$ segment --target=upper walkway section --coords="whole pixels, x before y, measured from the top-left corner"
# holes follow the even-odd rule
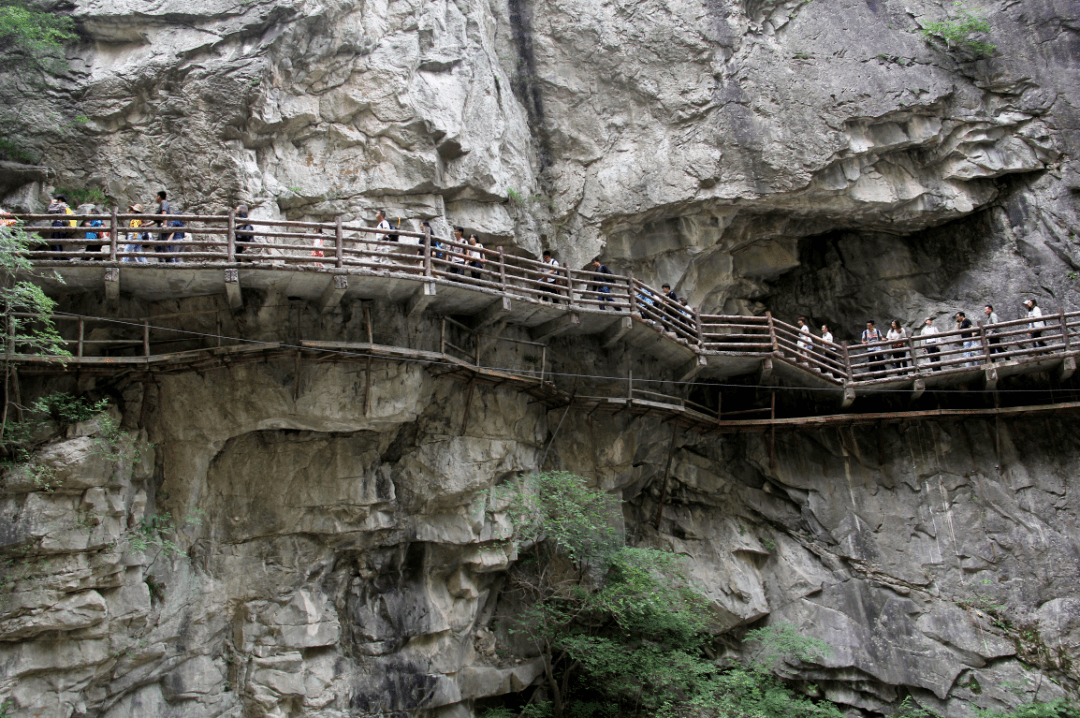
[[[774,317],[705,314],[677,302],[630,275],[558,266],[488,248],[416,232],[392,229],[396,242],[376,228],[342,223],[321,223],[198,215],[167,216],[186,225],[182,228],[155,226],[162,216],[112,213],[108,215],[21,215],[42,240],[28,255],[36,267],[56,269],[65,281],[62,285],[43,274],[33,278],[49,292],[101,291],[114,300],[122,290],[153,301],[225,292],[233,308],[241,306],[243,289],[258,289],[311,300],[328,313],[345,297],[403,302],[411,315],[428,309],[443,315],[471,315],[474,330],[499,322],[524,326],[536,342],[560,335],[597,335],[605,349],[619,345],[652,356],[672,370],[675,381],[756,374],[764,382],[776,375],[795,385],[836,392],[846,406],[859,394],[901,390],[921,394],[926,388],[978,381],[993,389],[1001,377],[1054,370],[1064,379],[1073,373],[1080,335],[1080,312],[1059,312],[1033,324],[1026,319],[939,333],[932,337],[854,345],[824,341]],[[85,356],[81,330],[75,359]],[[57,218],[77,226],[52,227]],[[101,221],[101,227],[79,226],[89,221]]]

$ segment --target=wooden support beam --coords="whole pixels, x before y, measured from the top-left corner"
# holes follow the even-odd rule
[[[461,430],[461,435],[465,434],[467,427],[476,378],[475,373],[470,380],[468,385],[466,401]]]
[[[242,307],[243,302],[239,278],[238,269],[224,269],[224,276],[225,286],[228,302],[231,309],[236,310]]]
[[[856,397],[856,392],[854,386],[850,384],[844,386],[843,400],[842,398],[841,408],[847,408],[852,405]]]
[[[672,432],[667,453],[667,457],[656,514],[654,520],[654,528],[659,529],[662,518],[662,513],[666,497],[668,480],[670,473],[678,430],[678,425],[672,425]]]
[[[321,295],[319,302],[319,309],[321,314],[326,314],[332,311],[338,306],[348,287],[348,278],[344,275],[334,275]]]
[[[366,359],[365,378],[365,387],[363,399],[363,414],[366,418],[367,414],[368,416],[371,381],[371,372],[372,358],[369,354]]]
[[[541,342],[561,334],[580,324],[580,316],[576,313],[571,312],[541,324],[531,330],[530,334],[533,341]]]
[[[911,401],[916,401],[924,394],[926,386],[925,385],[925,381],[921,379],[917,379],[913,382],[912,389],[912,394],[910,398]],[[996,369],[995,372],[995,382],[996,380]]]
[[[771,357],[766,357],[762,359],[757,378],[759,384],[770,384],[773,372],[773,361]]]
[[[615,346],[633,327],[633,319],[629,316],[620,318],[611,324],[608,328],[604,330],[601,336],[601,346],[605,349],[609,349]]]
[[[436,286],[434,282],[429,282],[425,281],[414,295],[408,300],[406,310],[407,316],[411,317],[423,312],[432,301],[436,295]]]
[[[987,366],[984,371],[984,388],[987,390],[995,390],[999,380],[999,376],[997,368],[993,366]]]
[[[120,268],[106,268],[104,274],[104,284],[106,304],[114,307],[118,305],[120,288]]]
[[[504,322],[509,318],[511,310],[511,300],[505,296],[486,307],[473,317],[472,328],[478,331],[484,328],[500,321]]]
[[[1058,378],[1060,381],[1064,381],[1070,378],[1076,370],[1076,357],[1066,356],[1058,370]]]
[[[699,374],[708,365],[706,357],[699,355],[681,368],[678,373],[679,377],[678,382],[689,382]]]

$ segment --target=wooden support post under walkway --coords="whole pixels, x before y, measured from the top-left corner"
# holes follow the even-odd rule
[[[505,322],[511,311],[511,301],[509,297],[501,297],[501,298],[485,308],[478,314],[474,316],[472,326],[473,330],[478,331],[486,327],[501,321]]]
[[[426,281],[421,284],[416,293],[407,301],[406,312],[407,316],[411,317],[423,312],[432,301],[436,295],[436,284],[432,281]]]
[[[234,268],[224,269],[224,280],[228,303],[231,309],[236,310],[240,309],[243,304],[241,289],[239,281],[239,270]]]
[[[615,346],[633,327],[633,318],[629,316],[625,316],[620,318],[610,326],[602,333],[600,341],[602,348],[609,349]]]
[[[662,519],[662,513],[666,498],[667,485],[670,472],[678,429],[678,425],[673,425],[667,454],[667,458],[664,473],[662,478],[661,489],[656,514],[654,520],[654,528],[658,530]]]
[[[323,292],[318,303],[320,314],[326,314],[334,310],[340,303],[348,288],[348,278],[344,275],[334,275]]]
[[[580,324],[580,316],[576,313],[571,312],[539,325],[531,330],[530,334],[533,341],[540,342],[559,335]]]
[[[118,307],[120,288],[120,268],[106,268],[104,272],[104,285],[106,305],[112,308]]]

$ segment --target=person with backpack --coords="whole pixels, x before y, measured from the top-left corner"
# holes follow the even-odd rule
[[[55,194],[47,209],[47,214],[73,215],[74,213],[68,205],[66,197],[62,194]],[[76,227],[76,220],[57,219],[52,221],[52,227],[56,228],[63,227]],[[63,240],[71,237],[71,232],[53,232],[50,236],[51,239],[58,240]],[[52,251],[57,252],[65,251],[66,243],[52,244],[51,247]]]
[[[245,204],[239,204],[235,210],[235,254],[238,262],[239,256],[246,251],[247,247],[240,244],[242,242],[250,242],[254,240],[253,227],[250,223],[242,221],[248,219],[248,206]]]
[[[599,310],[607,310],[603,302],[615,302],[614,297],[611,296],[611,290],[610,286],[600,281],[599,275],[606,274],[610,275],[613,274],[607,266],[601,263],[599,258],[594,258],[589,265],[590,270],[594,273],[594,283],[589,285],[589,291],[596,293],[595,299],[601,302],[599,306]],[[615,311],[621,311],[621,308],[615,306]]]
[[[91,244],[91,242],[100,242],[102,232],[86,231],[85,236],[87,243],[85,247],[85,252],[101,254],[104,244]],[[95,218],[83,221],[83,226],[95,229],[104,227],[101,219]],[[96,217],[100,216],[100,211],[95,207],[90,210],[90,214]],[[99,256],[93,256],[83,258],[89,261],[103,259]]]
[[[163,243],[154,245],[154,253],[168,253],[172,251],[172,247],[164,243],[172,240],[172,232],[163,231],[153,235],[157,240]],[[158,204],[156,215],[166,215],[170,214],[170,205],[167,198],[167,192],[163,190],[156,193],[156,197]],[[160,228],[167,228],[170,224],[168,220],[161,219],[154,224]],[[166,258],[162,258],[157,261],[167,262],[172,261]]]
[[[129,220],[128,226],[129,230],[135,230],[127,233],[128,242],[124,248],[124,253],[141,253],[145,250],[141,242],[150,240],[147,233],[140,231],[143,227],[143,220],[133,218]],[[149,259],[144,256],[126,256],[121,259],[122,262],[129,262],[148,263]],[[129,206],[128,211],[133,214],[142,214],[144,209],[141,204],[136,203]]]
[[[880,346],[866,347],[866,355],[867,353],[865,372],[872,373],[884,371],[884,366],[878,367],[869,366],[871,362],[878,360],[884,357],[885,351],[884,347]],[[875,321],[871,319],[866,321],[866,327],[861,336],[861,343],[865,345],[884,341],[880,331],[876,328]]]

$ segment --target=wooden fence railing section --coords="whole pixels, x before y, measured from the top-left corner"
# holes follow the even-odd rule
[[[107,215],[18,214],[26,230],[40,236],[40,243],[28,252],[31,261],[53,267],[76,261],[122,263],[131,269],[151,260],[180,268],[187,262],[248,268],[293,265],[315,270],[356,268],[363,272],[400,274],[418,281],[442,280],[494,291],[512,298],[566,305],[571,309],[625,312],[701,355],[749,355],[782,359],[836,385],[863,386],[958,373],[1008,360],[1039,360],[1050,354],[1073,355],[1080,333],[1080,311],[1043,316],[1041,328],[1032,328],[1027,318],[940,332],[931,337],[911,336],[901,340],[852,345],[828,342],[772,317],[705,314],[677,302],[631,276],[551,266],[540,261],[425,233],[396,229],[397,241],[388,240],[385,230],[340,221],[329,223],[244,218],[234,215],[183,215],[119,214],[115,208]],[[85,339],[85,321],[80,319],[75,353],[78,357],[96,341]],[[149,350],[149,327],[141,340],[100,341],[118,346],[116,341]],[[444,321],[444,352],[470,353],[447,340]],[[156,226],[162,220],[184,222],[184,227]],[[76,222],[77,226],[51,227],[55,221]],[[546,363],[546,350],[542,350],[541,375]],[[91,221],[101,221],[101,227],[84,226]],[[182,231],[184,239],[169,237]]]

